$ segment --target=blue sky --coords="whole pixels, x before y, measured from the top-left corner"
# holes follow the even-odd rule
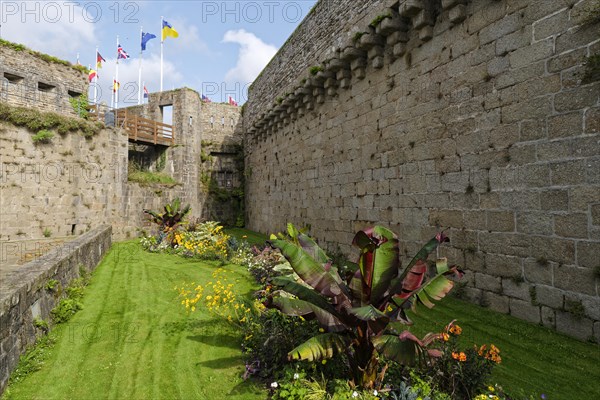
[[[245,101],[245,89],[253,80],[308,13],[317,0],[200,1],[8,1],[2,0],[0,6],[1,35],[3,39],[24,44],[33,49],[75,62],[78,54],[83,65],[94,64],[95,46],[99,45],[99,51],[107,61],[99,72],[100,100],[110,104],[110,88],[115,69],[117,34],[121,45],[131,58],[119,63],[119,80],[121,84],[120,105],[137,104],[137,90],[140,42],[140,28],[158,36],[149,42],[143,54],[143,80],[150,92],[158,91],[160,84],[160,25],[162,16],[179,32],[179,39],[167,38],[164,45],[164,90],[186,86],[208,95],[214,101],[227,101],[229,94],[241,102]]]

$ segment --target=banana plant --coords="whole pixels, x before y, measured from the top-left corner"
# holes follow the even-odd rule
[[[167,203],[164,207],[164,212],[161,213],[146,209],[144,209],[144,212],[150,215],[153,222],[159,225],[162,231],[166,233],[173,230],[176,226],[182,222],[185,217],[191,210],[190,204],[182,208],[180,198],[176,198],[171,204]]]
[[[400,264],[399,241],[396,235],[385,227],[379,226],[357,232],[352,244],[361,250],[355,272],[343,280],[330,259],[312,238],[289,225],[287,238],[282,235],[272,237],[268,243],[274,248],[279,249],[294,270],[296,278],[289,276],[275,277],[271,282],[277,289],[267,298],[266,305],[289,315],[316,319],[323,329],[323,333],[310,339],[289,352],[288,356],[290,360],[316,361],[332,357],[337,353],[345,353],[349,362],[354,384],[367,389],[378,387],[383,379],[385,368],[379,373],[379,356],[407,365],[411,365],[441,355],[440,351],[429,347],[433,342],[441,338],[441,334],[428,334],[421,339],[404,329],[403,325],[412,325],[405,312],[410,308],[415,309],[419,303],[430,308],[447,294],[453,286],[450,276],[460,278],[463,274],[457,266],[449,266],[445,258],[438,259],[431,269],[426,262],[429,254],[448,239],[441,233],[426,243],[423,247],[403,269]]]

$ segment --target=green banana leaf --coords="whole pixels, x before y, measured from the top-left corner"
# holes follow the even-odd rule
[[[324,267],[312,258],[306,251],[295,244],[284,240],[272,240],[270,243],[272,247],[279,249],[284,256],[288,261],[298,276],[305,282],[324,296],[331,298],[343,295],[342,289],[330,272],[326,271]]]
[[[381,226],[377,226],[373,228],[358,232],[353,241],[353,244],[361,248],[361,255],[358,263],[363,283],[362,293],[363,303],[367,301],[373,305],[383,298],[389,287],[390,281],[397,276],[399,267],[399,241],[395,234],[391,231]]]
[[[314,315],[321,326],[332,332],[339,332],[347,330],[346,325],[335,315],[309,302],[295,298],[280,296],[276,295],[280,293],[275,293],[272,299],[272,304],[283,313],[292,316],[301,316]]]
[[[334,354],[343,352],[350,344],[348,339],[337,334],[333,333],[325,333],[314,337],[301,344],[288,353],[288,359],[293,360],[306,360],[311,362],[333,357]]]

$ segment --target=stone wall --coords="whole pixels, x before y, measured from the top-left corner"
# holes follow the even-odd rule
[[[46,286],[49,280],[57,280],[63,288],[68,286],[71,280],[80,276],[82,270],[89,272],[96,268],[99,263],[111,246],[111,226],[103,226],[95,229],[67,244],[54,250],[40,258],[25,265],[21,268],[4,276],[0,283],[0,394],[8,383],[9,375],[17,365],[20,355],[24,353],[27,348],[35,342],[41,331],[33,325],[33,321],[37,319],[50,320],[50,312],[58,301],[55,291],[48,290]]]
[[[86,74],[69,66],[47,61],[26,51],[17,51],[7,46],[0,45],[0,101],[13,105],[36,108],[41,110],[58,112],[69,115],[78,115],[68,99],[88,93],[88,80]]]
[[[240,108],[224,103],[203,102],[199,116],[202,135],[202,146],[200,168],[200,173],[204,195],[202,218],[208,220],[216,220],[229,225],[243,222],[244,217],[243,180],[243,155],[242,142],[243,138],[240,121]]]
[[[582,339],[600,340],[600,278],[598,274],[600,246],[600,82],[584,82],[586,57],[600,53],[599,24],[588,22],[591,0],[531,1],[404,1],[396,2],[365,2],[365,8],[350,10],[350,1],[320,2],[251,87],[244,120],[247,178],[246,188],[248,228],[267,233],[284,229],[286,221],[312,225],[312,232],[324,246],[355,254],[350,245],[354,232],[372,224],[386,224],[399,234],[406,257],[412,254],[439,229],[446,229],[452,243],[443,253],[467,270],[465,295],[475,302]],[[368,27],[377,15],[387,17],[374,27]]]

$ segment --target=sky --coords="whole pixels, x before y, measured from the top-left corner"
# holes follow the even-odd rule
[[[138,104],[138,77],[140,58],[140,30],[154,34],[158,37],[149,41],[142,55],[142,80],[150,92],[160,91],[160,45],[161,15],[179,34],[178,38],[167,37],[164,42],[163,90],[184,87],[192,88],[217,102],[227,102],[229,95],[241,104],[247,99],[247,88],[312,8],[317,0],[200,1],[62,1],[12,1],[0,0],[1,39],[23,44],[32,49],[76,63],[78,53],[80,64],[94,67],[96,46],[106,61],[98,72],[98,101],[111,104],[111,84],[116,73],[117,37],[123,49],[131,58],[119,61],[118,74],[120,85],[119,106]]]

